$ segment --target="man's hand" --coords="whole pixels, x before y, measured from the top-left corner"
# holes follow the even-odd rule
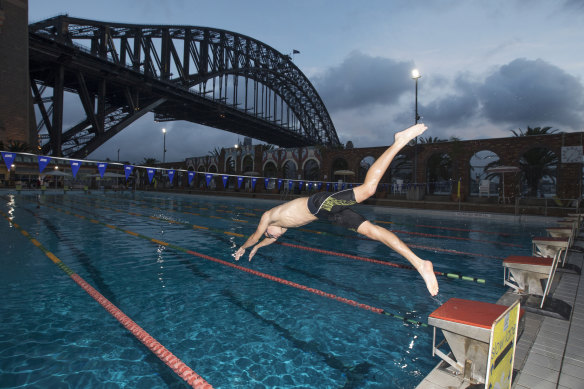
[[[236,261],[238,261],[243,254],[245,253],[245,249],[241,247],[235,252],[234,256]],[[251,257],[250,255],[250,259],[251,261]]]
[[[249,255],[249,261],[251,261],[251,260],[256,253],[259,247],[259,245],[256,245],[252,250]]]

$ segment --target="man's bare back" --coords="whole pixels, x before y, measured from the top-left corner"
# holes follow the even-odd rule
[[[269,220],[267,225],[288,228],[293,228],[303,226],[318,219],[310,213],[307,205],[308,197],[302,197],[280,205],[272,209],[267,212]]]

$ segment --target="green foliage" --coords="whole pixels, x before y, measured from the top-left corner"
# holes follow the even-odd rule
[[[447,142],[447,140],[438,138],[439,137],[418,137],[418,142],[421,144],[429,144],[436,143]]]
[[[510,131],[517,137],[525,136],[540,135],[545,135],[552,134],[558,132],[558,130],[554,130],[553,131],[551,127],[536,127],[532,128],[528,126],[526,131],[524,133],[523,130],[519,128],[517,133],[514,129]]]
[[[141,164],[144,166],[150,166],[155,165],[160,162],[156,159],[151,157],[145,157]]]
[[[9,141],[9,142],[7,146],[1,145],[3,150],[5,146],[6,147],[8,151],[15,152],[37,153],[35,147],[25,142],[13,140]]]
[[[223,150],[216,147],[216,148],[208,152],[208,156],[209,155],[213,157],[219,158],[221,155],[222,151]]]

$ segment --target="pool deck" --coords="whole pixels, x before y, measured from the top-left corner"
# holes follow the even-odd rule
[[[571,389],[584,388],[584,275],[560,271],[555,274],[552,297],[563,301],[572,306],[570,320],[564,320],[529,312],[525,313],[525,327],[517,342],[512,389]],[[450,389],[479,388],[464,382],[449,369],[446,363],[440,362],[424,380],[415,389]],[[580,250],[584,249],[584,233],[580,233],[574,245],[575,250],[570,250],[567,261],[582,268],[584,264],[584,255]],[[508,291],[498,302],[509,306],[518,296]]]

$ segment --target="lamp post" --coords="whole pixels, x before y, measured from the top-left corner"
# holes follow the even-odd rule
[[[165,163],[165,158],[166,148],[165,144],[166,134],[166,129],[164,128],[162,129],[163,135],[163,161],[161,162]]]
[[[418,113],[418,80],[421,76],[420,72],[416,69],[413,69],[411,75],[415,82],[415,124],[417,124],[420,117]],[[414,183],[417,184],[417,148],[418,140],[415,136],[414,153]]]

